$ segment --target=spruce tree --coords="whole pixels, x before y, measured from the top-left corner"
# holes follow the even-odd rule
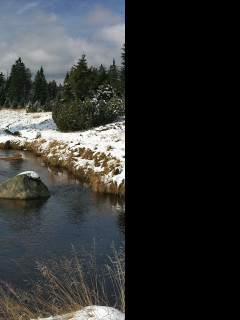
[[[120,77],[121,87],[122,94],[125,95],[125,42],[123,45],[121,57],[122,58],[121,65]]]
[[[44,106],[46,102],[47,98],[47,82],[44,73],[44,72],[42,65],[39,71],[37,71],[33,84],[33,101],[34,103],[38,101],[42,107],[43,106]]]
[[[122,70],[122,74],[125,80],[125,43],[124,43],[122,48],[122,52],[123,51],[121,55],[122,61],[121,60]]]
[[[90,74],[85,54],[83,54],[81,58],[78,62],[77,65],[72,68],[70,78],[72,89],[74,96],[82,101],[84,101],[84,99],[90,95],[91,87],[90,77],[89,76]]]
[[[63,87],[61,95],[63,99],[65,102],[72,101],[74,97],[73,92],[70,76],[68,72],[67,73],[64,80]]]
[[[47,100],[50,101],[54,101],[56,99],[58,92],[58,88],[57,84],[55,80],[50,81],[47,85]]]
[[[115,60],[114,58],[113,61],[112,65],[110,65],[108,72],[108,81],[111,86],[118,92],[119,92],[120,88],[119,72],[118,71]]]
[[[54,103],[52,110],[52,117],[57,126],[60,131],[69,131],[84,130],[93,127],[106,124],[111,122],[123,115],[125,111],[125,100],[116,95],[116,86],[119,86],[121,91],[121,82],[119,78],[119,73],[114,59],[113,64],[107,72],[106,67],[101,64],[99,68],[88,68],[86,57],[83,53],[81,60],[80,58],[78,63],[72,67],[70,73],[67,73],[64,83],[60,99]],[[114,88],[110,83],[111,81],[114,86]]]
[[[90,93],[89,97],[92,97],[96,91],[98,87],[97,79],[98,77],[98,69],[95,67],[90,67],[89,70],[89,77],[90,85],[90,89],[91,95]]]
[[[106,67],[101,64],[98,70],[98,74],[97,79],[98,86],[106,85],[108,82],[108,78],[107,71]]]
[[[31,88],[31,74],[29,69],[24,66],[26,65],[22,62],[21,58],[19,58],[12,67],[9,79],[8,95],[13,107],[17,107],[19,106],[23,107],[27,102],[28,100]]]
[[[3,73],[1,71],[0,76],[0,108],[3,107],[6,100],[6,91],[5,86],[6,88],[6,83],[5,78]]]

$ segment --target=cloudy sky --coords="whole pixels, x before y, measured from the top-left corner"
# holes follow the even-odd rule
[[[59,83],[63,82],[67,71],[80,59],[83,53],[86,54],[88,65],[98,67],[102,64],[108,67],[112,62],[114,57],[116,64],[120,66],[123,43],[125,42],[125,0],[0,0],[0,71],[6,75],[10,73],[13,64],[20,56],[24,63],[31,71],[34,77],[36,73],[42,65],[46,77],[48,81],[55,79]]]

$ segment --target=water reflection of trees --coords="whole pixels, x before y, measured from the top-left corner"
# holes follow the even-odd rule
[[[93,197],[96,203],[100,204],[101,206],[105,206],[107,210],[107,208],[111,207],[111,214],[115,216],[116,216],[116,220],[119,230],[121,233],[125,234],[125,199],[121,197],[115,195],[98,193],[94,192]]]
[[[96,202],[100,202],[107,201],[111,206],[115,206],[118,205],[124,207],[125,203],[125,199],[121,197],[111,194],[107,194],[95,192],[93,193],[93,197]]]
[[[118,215],[117,219],[117,223],[120,231],[124,234],[125,234],[125,212],[123,213],[122,211],[122,213]]]
[[[47,199],[24,200],[0,199],[0,218],[4,219],[7,223],[10,229],[14,231],[28,230],[36,227],[41,225],[41,212],[44,205]]]
[[[19,160],[14,160],[10,161],[10,169],[14,170],[21,171],[23,166],[23,161],[25,160],[21,159],[17,159]]]

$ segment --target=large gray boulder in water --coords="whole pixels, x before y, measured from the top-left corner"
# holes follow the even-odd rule
[[[20,199],[25,200],[32,199],[47,198],[51,196],[47,187],[41,180],[38,174],[32,171],[26,171],[0,184],[0,199]]]

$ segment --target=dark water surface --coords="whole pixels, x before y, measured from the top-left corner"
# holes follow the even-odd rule
[[[123,246],[125,235],[125,222],[124,201],[114,196],[99,195],[65,172],[57,171],[44,165],[40,157],[34,156],[31,152],[6,150],[0,150],[0,158],[9,157],[15,153],[22,154],[22,160],[8,161],[0,160],[0,183],[24,171],[35,171],[40,175],[41,179],[48,187],[52,198],[41,200],[6,200],[0,199],[0,279],[24,287],[24,281],[28,278],[34,279],[36,275],[35,263],[36,259],[46,259],[52,255],[56,257],[70,256],[72,244],[76,250],[83,248],[90,251],[95,240],[97,260],[100,265],[109,261],[106,254],[112,255],[112,246],[113,242],[116,249]]]

